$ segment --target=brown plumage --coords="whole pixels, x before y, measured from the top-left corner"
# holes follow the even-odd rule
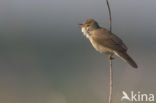
[[[81,25],[82,31],[84,34],[90,41],[94,48],[98,51],[102,53],[106,53],[107,54],[112,55],[114,54],[118,56],[124,60],[133,67],[136,68],[137,68],[137,65],[134,61],[127,53],[127,49],[128,49],[124,43],[123,43],[121,39],[106,29],[100,27],[97,22],[93,19],[88,19],[82,24]]]

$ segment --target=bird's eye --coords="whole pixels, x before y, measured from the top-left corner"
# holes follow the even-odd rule
[[[87,27],[90,26],[88,23]]]

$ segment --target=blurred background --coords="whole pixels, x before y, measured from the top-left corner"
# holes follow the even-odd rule
[[[84,22],[88,18],[94,18],[103,27],[108,28],[108,18],[105,0],[76,0],[78,1],[70,0],[0,0],[0,102],[3,103],[104,103],[108,102],[109,88],[109,65],[108,56],[100,53],[96,52],[87,39],[83,35],[77,24]],[[122,92],[123,90],[129,93],[132,91],[150,94],[151,93],[156,95],[156,64],[155,60],[156,56],[156,39],[155,41],[156,35],[156,19],[155,7],[156,1],[154,0],[109,0],[112,12],[112,22],[113,28],[112,32],[121,38],[129,48],[128,52],[131,56],[138,64],[139,68],[138,69],[134,69],[117,57],[113,61],[113,102],[117,103],[121,103]],[[122,103],[128,103],[126,100]],[[148,102],[140,102],[144,103]]]

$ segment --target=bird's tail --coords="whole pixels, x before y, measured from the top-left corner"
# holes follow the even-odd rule
[[[124,53],[122,52],[115,52],[115,54],[121,58],[133,67],[136,68],[138,67],[134,60],[125,52]]]

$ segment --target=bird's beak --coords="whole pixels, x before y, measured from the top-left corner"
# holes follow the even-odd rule
[[[79,27],[82,27],[83,24],[78,24]]]

